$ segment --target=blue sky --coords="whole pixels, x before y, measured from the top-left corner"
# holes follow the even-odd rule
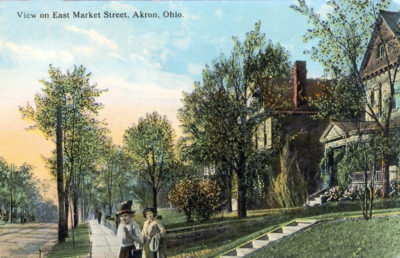
[[[39,162],[41,155],[47,155],[52,148],[42,137],[23,130],[30,124],[21,120],[18,107],[27,102],[32,103],[34,94],[41,89],[40,79],[47,78],[48,65],[51,64],[64,70],[72,68],[74,64],[83,65],[93,74],[92,81],[97,83],[100,88],[110,90],[99,100],[106,106],[100,115],[107,120],[115,143],[120,143],[124,130],[147,112],[157,111],[167,115],[175,129],[180,130],[176,115],[181,104],[180,100],[182,91],[190,91],[194,81],[201,79],[201,71],[205,64],[209,63],[221,53],[229,54],[233,46],[232,35],[244,39],[245,33],[253,29],[256,22],[261,20],[261,31],[266,34],[266,38],[282,45],[289,51],[292,60],[307,60],[308,77],[319,77],[322,73],[322,67],[309,59],[302,51],[311,48],[301,40],[307,28],[307,19],[288,8],[295,1],[159,1],[155,2],[133,1],[110,2],[106,1],[32,2],[7,2],[0,2],[0,143],[0,156],[18,164],[26,161],[43,170],[43,165]],[[52,19],[26,19],[18,17],[17,12],[23,12],[37,15],[49,13],[51,17],[54,11],[61,13],[84,12],[126,12],[131,16],[136,11],[160,13],[160,19]],[[329,10],[324,1],[306,1],[324,16]],[[181,12],[184,18],[162,18],[163,11]],[[398,10],[400,5],[394,4],[390,10]]]

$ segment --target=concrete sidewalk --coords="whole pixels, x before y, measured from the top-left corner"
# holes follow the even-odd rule
[[[92,257],[96,258],[117,257],[119,256],[120,245],[118,241],[115,233],[110,229],[106,227],[102,224],[101,225],[95,220],[90,220],[89,223],[91,232],[90,239],[92,243]]]

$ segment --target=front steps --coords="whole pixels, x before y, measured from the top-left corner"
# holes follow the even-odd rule
[[[243,257],[261,248],[262,248],[275,241],[281,240],[283,238],[300,231],[314,224],[317,221],[312,220],[308,221],[294,221],[282,227],[277,228],[272,231],[257,238],[236,248],[236,249],[230,251],[222,255],[223,258]]]
[[[324,195],[329,189],[330,188],[325,188],[309,196],[306,201],[305,205],[310,207],[320,205],[322,204],[322,198]]]

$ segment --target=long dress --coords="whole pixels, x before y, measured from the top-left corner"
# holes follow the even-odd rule
[[[141,234],[142,234],[142,238],[144,242],[143,248],[144,254],[143,252],[143,257],[148,258],[166,258],[166,240],[165,242],[166,231],[160,222],[155,219],[151,220],[145,220],[143,227]]]

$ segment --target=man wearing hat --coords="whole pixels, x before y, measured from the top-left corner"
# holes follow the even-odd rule
[[[121,247],[119,257],[122,258],[142,258],[142,251],[141,247],[143,243],[141,236],[140,228],[136,222],[132,221],[131,217],[135,212],[131,210],[132,200],[127,202],[121,203],[120,208],[117,214],[120,219],[120,223],[117,232],[117,236],[121,244]]]

